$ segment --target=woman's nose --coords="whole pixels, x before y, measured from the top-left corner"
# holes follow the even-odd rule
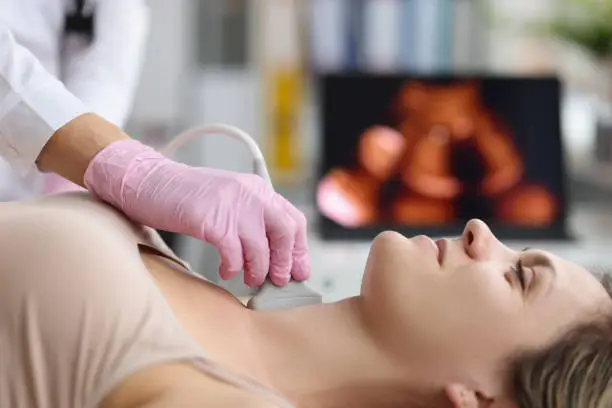
[[[497,240],[487,225],[487,224],[480,220],[476,219],[472,219],[466,223],[461,239],[466,252],[472,259],[479,260],[486,260],[491,256],[495,245],[497,244]]]

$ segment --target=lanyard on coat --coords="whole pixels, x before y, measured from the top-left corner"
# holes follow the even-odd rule
[[[87,7],[86,0],[74,0],[74,9],[70,12],[66,14],[64,33],[67,35],[77,35],[85,37],[89,41],[93,40],[94,32],[94,6]]]

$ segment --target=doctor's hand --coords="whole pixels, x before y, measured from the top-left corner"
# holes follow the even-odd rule
[[[243,268],[245,283],[250,286],[260,286],[268,276],[276,285],[284,285],[291,279],[304,280],[310,276],[310,264],[308,255],[306,221],[304,215],[282,196],[278,194],[259,176],[215,169],[192,167],[173,161],[135,140],[125,140],[112,143],[94,157],[85,174],[85,184],[94,195],[118,208],[133,220],[155,228],[189,235],[214,245],[218,250],[222,260],[219,272],[223,279],[233,279]]]

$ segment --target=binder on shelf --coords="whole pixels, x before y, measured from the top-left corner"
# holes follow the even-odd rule
[[[300,36],[298,0],[284,0],[280,3],[276,0],[260,0],[262,8],[263,59],[265,116],[267,120],[265,149],[267,150],[268,165],[273,182],[280,184],[293,183],[300,178],[302,166],[302,143],[300,131],[301,118],[300,114],[303,102],[303,74]]]
[[[416,17],[417,15],[416,0],[401,0],[400,9],[400,27],[399,31],[400,39],[400,66],[405,70],[415,70],[417,67],[417,56],[416,51],[417,47],[416,28]]]
[[[473,57],[472,46],[472,38],[473,30],[472,25],[474,22],[471,2],[467,1],[456,1],[453,8],[453,40],[454,44],[453,51],[453,64],[458,69],[466,69],[471,67],[472,63],[471,58]]]
[[[459,2],[456,0],[438,0],[439,4],[439,21],[438,30],[440,35],[439,44],[439,70],[447,72],[453,70],[453,50],[454,46],[453,41],[454,11],[454,3]]]
[[[449,70],[452,59],[452,30],[448,29],[452,26],[452,0],[414,0],[415,4],[414,17],[416,52],[416,68],[420,71],[424,72]]]
[[[345,10],[347,22],[345,35],[346,51],[346,69],[358,69],[363,67],[363,61],[364,25],[365,17],[364,12],[365,0],[345,0],[346,4]]]
[[[346,33],[348,29],[347,24],[347,11],[348,5],[347,0],[310,0],[309,11],[310,11],[309,30],[310,66],[316,71],[337,71],[343,69],[346,64]]]
[[[377,71],[396,71],[400,66],[400,61],[401,39],[402,35],[401,26],[402,24],[401,17],[402,0],[366,0],[363,11],[364,28],[363,43],[364,68]]]
[[[478,3],[468,0],[455,0],[453,10],[453,65],[460,70],[477,70],[483,62],[483,53],[486,48],[487,34],[485,33],[486,27],[484,17]]]

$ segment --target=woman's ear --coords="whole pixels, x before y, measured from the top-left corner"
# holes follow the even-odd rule
[[[463,384],[454,383],[448,385],[444,387],[445,394],[447,398],[453,407],[454,408],[480,408],[478,396],[476,391],[469,388]]]
[[[469,388],[465,384],[453,383],[444,387],[445,396],[451,404],[453,408],[518,408],[515,403],[505,398],[494,398],[488,397],[482,392]]]

